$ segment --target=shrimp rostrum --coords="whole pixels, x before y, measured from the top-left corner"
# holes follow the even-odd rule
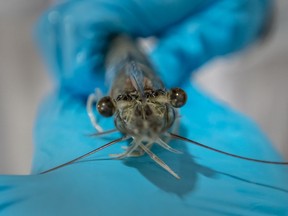
[[[170,138],[185,141],[226,155],[256,162],[268,163],[284,165],[288,164],[287,162],[277,162],[254,159],[241,156],[222,151],[205,145],[173,133],[174,123],[178,116],[178,108],[182,107],[186,103],[187,97],[186,93],[181,88],[173,88],[167,91],[162,82],[154,70],[148,59],[138,46],[135,40],[125,35],[116,35],[111,40],[106,55],[106,77],[110,84],[109,96],[100,97],[100,93],[97,90],[96,93],[90,95],[87,101],[87,111],[93,125],[98,132],[96,135],[108,134],[118,130],[125,135],[73,160],[43,172],[44,173],[54,170],[72,163],[97,152],[107,147],[124,140],[130,139],[132,140],[125,152],[121,154],[114,154],[114,158],[119,159],[135,156],[140,156],[146,153],[158,164],[176,178],[180,178],[170,167],[155,154],[150,150],[154,143],[174,153],[181,153],[169,145],[166,140]],[[105,117],[110,117],[114,116],[114,122],[117,129],[103,132],[102,128],[98,124],[96,118],[92,110],[95,103],[97,103],[97,109],[100,114]]]

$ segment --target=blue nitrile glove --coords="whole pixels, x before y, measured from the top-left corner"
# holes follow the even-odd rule
[[[149,0],[145,1],[127,0],[116,1],[112,0],[74,0],[63,3],[49,10],[39,22],[38,31],[38,37],[41,48],[59,85],[67,88],[70,93],[90,94],[97,87],[104,87],[103,56],[107,41],[107,36],[112,33],[123,32],[135,37],[142,37],[155,36],[160,40],[152,54],[152,59],[162,78],[168,86],[177,86],[189,77],[189,73],[213,57],[226,54],[241,49],[258,37],[266,23],[269,9],[271,9],[271,2],[267,0],[192,0]]]
[[[188,102],[181,111],[181,127],[180,134],[216,148],[239,155],[261,159],[280,161],[280,157],[266,138],[250,120],[208,97],[197,88],[189,83],[189,71],[215,56],[237,50],[256,38],[264,21],[267,1],[240,0],[214,1],[210,3],[206,1],[148,1],[118,1],[87,1],[81,0],[63,4],[53,9],[43,17],[39,28],[43,50],[59,82],[59,88],[45,100],[40,108],[35,129],[35,155],[33,165],[33,176],[0,176],[0,210],[1,216],[27,215],[31,216],[86,215],[184,215],[288,215],[288,209],[287,167],[257,163],[230,157],[179,141],[169,142],[173,147],[183,151],[183,154],[174,154],[160,148],[152,148],[154,152],[166,162],[182,179],[176,179],[161,168],[147,156],[122,160],[111,160],[108,155],[121,152],[122,142],[74,164],[43,175],[35,175],[40,172],[70,160],[100,146],[121,135],[116,133],[106,138],[86,136],[94,131],[89,121],[86,111],[86,98],[83,94],[91,93],[95,87],[103,86],[103,74],[101,75],[101,56],[107,32],[124,31],[140,37],[157,34],[161,39],[152,57],[165,80],[170,86],[179,84],[184,76],[186,81],[180,86],[185,89],[189,97]],[[99,122],[106,130],[114,127],[112,119],[101,118]]]

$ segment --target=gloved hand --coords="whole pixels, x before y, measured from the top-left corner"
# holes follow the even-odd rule
[[[67,88],[70,93],[83,94],[90,94],[97,87],[104,88],[103,54],[107,44],[107,38],[112,33],[123,32],[135,37],[144,37],[155,36],[159,41],[151,55],[151,59],[164,82],[168,86],[178,86],[186,80],[190,73],[207,61],[216,56],[223,55],[241,49],[258,37],[266,23],[272,3],[268,0],[215,0],[178,0],[162,1],[150,0],[143,2],[132,0],[127,0],[116,2],[112,0],[86,0],[82,1],[72,0],[61,4],[47,11],[39,22],[37,36],[42,51],[59,86]]]
[[[253,40],[260,30],[267,5],[265,1],[228,1],[195,1],[191,2],[181,1],[167,3],[155,1],[144,1],[140,3],[133,1],[110,2],[106,1],[70,1],[54,8],[43,17],[39,28],[44,52],[59,83],[59,88],[44,101],[40,108],[35,128],[35,155],[33,165],[33,176],[0,176],[0,207],[1,215],[106,215],[270,215],[288,215],[288,206],[287,167],[263,164],[233,158],[179,141],[169,142],[175,148],[181,150],[183,154],[174,154],[158,147],[152,150],[182,178],[178,180],[166,172],[146,156],[121,160],[110,160],[108,154],[121,153],[121,146],[126,143],[118,144],[74,164],[43,175],[36,175],[40,172],[70,160],[108,142],[106,138],[86,136],[93,131],[86,112],[86,99],[84,95],[93,91],[95,87],[103,86],[103,76],[101,72],[101,58],[102,50],[105,46],[105,37],[109,32],[124,31],[136,36],[156,35],[161,39],[152,56],[153,61],[169,85],[179,84],[184,77],[189,77],[189,71],[215,56],[237,50]],[[266,138],[249,119],[208,97],[192,84],[183,81],[181,87],[185,89],[189,97],[188,102],[181,111],[181,134],[210,146],[239,155],[261,159],[280,161],[280,157]],[[109,129],[113,127],[112,119],[101,118],[99,122],[104,128]],[[113,139],[122,135],[116,133],[107,138]]]

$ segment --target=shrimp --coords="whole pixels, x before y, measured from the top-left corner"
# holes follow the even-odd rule
[[[180,176],[176,173],[162,160],[157,155],[152,152],[151,147],[156,144],[173,153],[182,153],[171,147],[165,140],[166,138],[171,139],[176,139],[191,143],[210,150],[233,157],[256,162],[283,165],[288,165],[288,162],[279,162],[260,160],[241,156],[222,151],[178,135],[174,133],[173,128],[175,129],[179,108],[185,105],[187,98],[185,91],[180,88],[165,89],[164,85],[147,58],[138,46],[135,40],[125,35],[115,35],[111,40],[106,55],[106,80],[109,80],[111,84],[108,96],[101,97],[99,90],[89,96],[87,102],[87,112],[92,124],[97,131],[96,135],[109,134],[119,130],[123,136],[77,158],[41,173],[46,173],[73,163],[110,146],[125,140],[132,140],[124,153],[112,155],[117,159],[122,159],[128,157],[139,157],[146,153],[153,160],[160,166],[176,178],[180,180]],[[105,117],[110,117],[114,116],[114,121],[116,129],[105,132],[97,122],[97,119],[93,112],[93,107],[96,102],[99,114]]]

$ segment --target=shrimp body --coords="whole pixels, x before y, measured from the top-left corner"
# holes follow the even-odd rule
[[[157,137],[171,127],[175,119],[175,109],[170,103],[170,94],[166,91],[162,82],[153,70],[152,66],[133,40],[126,36],[119,36],[113,39],[108,50],[106,61],[107,77],[112,75],[113,79],[110,91],[110,96],[113,101],[115,108],[115,125],[118,130],[125,134],[128,134],[134,137],[141,137],[149,142]]]
[[[156,156],[150,150],[151,146],[156,143],[171,151],[173,149],[160,138],[168,130],[169,130],[175,121],[177,109],[185,104],[187,97],[185,92],[179,88],[175,88],[168,91],[165,89],[163,83],[157,75],[149,61],[137,45],[135,41],[127,36],[120,35],[112,39],[106,55],[106,64],[107,78],[111,84],[109,95],[99,100],[97,106],[99,113],[108,117],[114,115],[115,126],[119,131],[133,139],[132,143],[125,153],[118,156],[121,158],[131,156],[135,156],[135,152],[142,154],[146,152],[153,155],[152,160]]]

